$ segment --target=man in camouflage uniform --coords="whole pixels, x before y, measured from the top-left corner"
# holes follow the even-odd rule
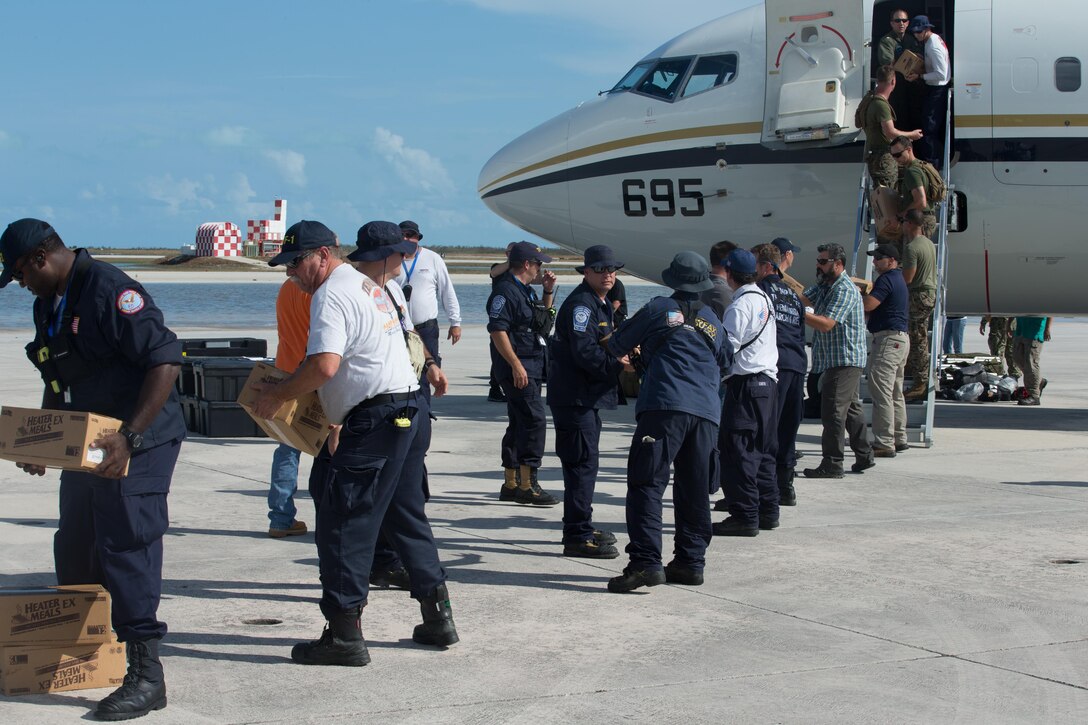
[[[1007,317],[998,317],[984,316],[981,321],[979,330],[980,334],[986,334],[986,328],[989,323],[990,330],[987,342],[991,354],[1003,362],[1008,375],[1015,378],[1021,378],[1021,372],[1014,359],[1012,351],[1012,346],[1009,340],[1011,336],[1010,329],[1015,323],[1015,318]]]
[[[930,356],[929,347],[930,324],[936,300],[937,284],[936,247],[922,232],[923,216],[921,211],[913,209],[905,213],[902,226],[905,251],[902,260],[903,277],[909,288],[909,329],[910,349],[906,365],[905,375],[913,380],[912,388],[903,394],[906,401],[924,398],[928,389]]]

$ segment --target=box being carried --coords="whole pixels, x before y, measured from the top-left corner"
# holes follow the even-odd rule
[[[284,402],[271,420],[262,419],[254,414],[253,406],[258,397],[257,391],[251,386],[255,383],[275,382],[288,378],[289,374],[270,365],[258,362],[236,400],[265,432],[272,438],[315,457],[321,449],[329,433],[329,423],[316,392],[311,392],[299,398]]]
[[[125,645],[112,640],[102,644],[93,643],[51,644],[36,646],[12,645],[0,645],[0,687],[5,695],[33,694],[121,686],[126,672]]]
[[[906,77],[912,74],[922,75],[925,71],[925,65],[924,58],[908,50],[904,50],[893,66],[894,70]]]
[[[39,645],[45,643],[105,644],[111,641],[110,612],[110,600],[108,594],[101,585],[70,585],[54,587],[35,587],[0,589],[0,645]]]
[[[0,458],[18,462],[71,470],[93,470],[103,461],[105,453],[102,449],[92,448],[91,444],[101,436],[118,431],[123,421],[97,414],[84,412],[8,407],[4,406],[0,411]]]

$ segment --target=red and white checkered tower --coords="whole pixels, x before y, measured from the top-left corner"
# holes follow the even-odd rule
[[[227,257],[240,257],[243,253],[241,232],[238,226],[230,222],[208,222],[200,225],[197,230],[195,240],[196,256]]]
[[[274,203],[274,219],[247,220],[247,232],[246,239],[247,243],[260,245],[260,256],[271,257],[279,253],[286,229],[286,200],[276,199]]]

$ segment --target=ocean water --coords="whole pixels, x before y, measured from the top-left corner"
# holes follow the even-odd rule
[[[249,283],[238,285],[218,283],[149,283],[144,286],[163,312],[168,325],[173,328],[211,327],[229,329],[275,328],[275,302],[282,279],[274,281]],[[28,330],[32,328],[31,315],[33,296],[15,286],[10,286],[0,293],[0,330]],[[485,306],[492,286],[486,284],[464,284],[456,286],[464,324],[486,324]],[[641,285],[626,285],[629,310],[631,314],[653,297],[671,293],[665,286]],[[564,280],[560,284],[558,305],[575,285]],[[446,326],[446,318],[440,313],[440,325]]]

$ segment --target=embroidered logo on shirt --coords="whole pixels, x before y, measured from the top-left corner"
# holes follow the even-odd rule
[[[491,306],[489,315],[493,318],[498,317],[506,302],[505,296],[498,295],[493,298]]]
[[[573,326],[575,331],[584,332],[587,330],[591,314],[590,309],[584,306],[575,307],[573,314]]]
[[[120,293],[117,299],[117,308],[122,314],[129,315],[135,314],[144,308],[145,304],[144,299],[136,290],[130,289],[126,289]]]
[[[684,318],[683,313],[679,310],[666,310],[666,324],[670,327],[675,327],[684,324]]]

